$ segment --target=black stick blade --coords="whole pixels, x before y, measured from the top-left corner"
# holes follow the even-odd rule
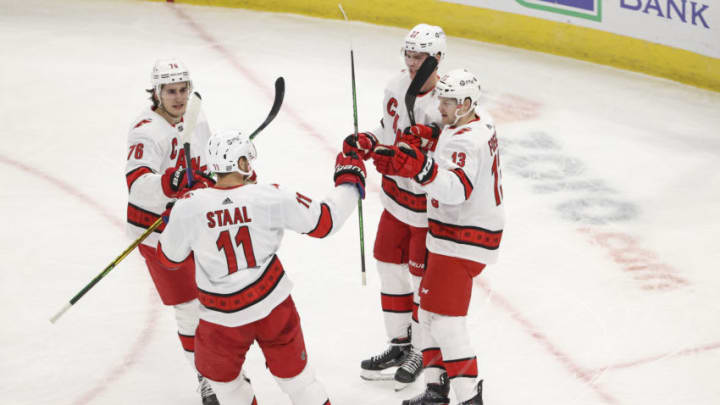
[[[405,96],[405,101],[411,125],[416,125],[414,114],[414,105],[418,94],[419,94],[422,87],[438,66],[438,60],[432,56],[428,56],[424,61],[409,86]]]
[[[284,99],[285,87],[285,83],[283,77],[279,77],[275,82],[275,98],[273,104],[269,113],[267,117],[263,123],[251,134],[249,138],[252,139],[261,131],[271,122],[272,122],[278,113],[282,105]]]

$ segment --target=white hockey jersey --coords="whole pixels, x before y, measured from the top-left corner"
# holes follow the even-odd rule
[[[460,127],[447,126],[443,129],[434,156],[435,161],[438,165],[438,172],[433,181],[423,186],[430,200],[428,207],[428,220],[427,249],[433,253],[491,264],[497,261],[498,250],[505,222],[499,152],[496,131],[490,116],[483,112],[481,117]]]
[[[354,185],[339,185],[323,201],[316,201],[300,193],[285,191],[274,185],[249,184],[227,189],[214,187],[192,191],[174,205],[169,222],[161,236],[157,249],[160,260],[171,269],[193,256],[195,261],[199,300],[202,304],[200,318],[210,322],[232,327],[246,324],[265,317],[290,294],[292,284],[276,254],[282,239],[285,228],[314,237],[322,238],[338,230],[356,206],[359,193]]]
[[[426,193],[411,179],[395,176],[384,175],[382,179],[382,186],[381,201],[384,208],[400,221],[415,227],[427,227]],[[390,80],[386,87],[383,102],[383,117],[381,121],[381,126],[372,132],[381,144],[394,145],[402,134],[405,128],[411,126],[405,103],[405,95],[411,82],[410,76],[405,69],[402,73]],[[433,90],[417,96],[414,110],[416,123],[427,125],[434,123],[441,127],[442,118],[438,109],[439,101],[434,88]]]
[[[135,238],[139,236],[160,217],[170,199],[162,192],[161,177],[168,167],[185,167],[185,156],[183,152],[183,146],[179,131],[180,124],[172,125],[149,107],[139,115],[130,128],[128,136],[128,152],[125,173],[129,193],[127,213],[128,233]],[[210,130],[206,119],[201,111],[191,142],[191,158],[202,171],[206,169],[206,151]],[[142,242],[146,245],[154,248],[157,243],[157,236],[165,228],[162,224],[153,234]]]

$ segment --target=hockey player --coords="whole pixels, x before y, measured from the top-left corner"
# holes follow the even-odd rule
[[[422,357],[417,349],[418,345],[414,338],[417,334],[417,309],[419,301],[417,292],[424,269],[425,250],[425,239],[427,230],[426,197],[421,188],[410,179],[385,174],[382,178],[381,200],[384,209],[379,222],[374,248],[381,287],[381,304],[389,346],[384,352],[361,362],[361,377],[370,380],[394,378],[396,382],[396,389],[401,389],[407,384],[413,382],[422,371]],[[399,139],[407,137],[405,130],[410,124],[405,103],[405,95],[412,80],[425,59],[431,55],[441,61],[446,51],[446,37],[441,27],[419,24],[407,34],[402,50],[407,69],[388,82],[383,101],[383,116],[380,127],[372,131],[348,136],[344,144],[344,152],[354,150],[366,160],[376,143],[394,145]],[[437,109],[438,101],[433,89],[438,78],[434,72],[422,87],[414,107],[415,120],[430,132],[425,135],[431,142],[423,142],[423,150],[432,150],[440,132],[439,125],[441,118]],[[394,375],[382,371],[397,366]]]
[[[217,174],[217,183],[212,187],[191,192],[175,204],[171,211],[168,224],[158,243],[158,253],[167,266],[182,266],[195,260],[197,267],[196,277],[201,305],[200,320],[196,340],[196,363],[199,371],[209,379],[222,404],[247,405],[256,403],[252,387],[241,371],[247,350],[255,340],[263,352],[268,368],[294,405],[330,405],[328,396],[308,363],[300,320],[290,293],[292,285],[277,255],[285,228],[313,237],[323,238],[338,230],[353,211],[359,197],[364,198],[365,168],[360,158],[337,154],[335,170],[335,187],[325,200],[315,200],[297,192],[285,190],[275,185],[248,183],[256,153],[255,147],[248,137],[236,131],[227,131],[213,136],[208,145],[208,156],[211,170]]]
[[[129,194],[127,212],[128,231],[133,237],[137,237],[159,218],[168,203],[172,202],[187,189],[187,168],[193,167],[196,186],[206,186],[210,182],[199,173],[205,166],[205,146],[210,134],[207,122],[201,113],[191,143],[192,162],[186,162],[179,133],[192,89],[192,82],[187,68],[179,60],[169,59],[156,62],[151,75],[152,89],[148,90],[151,96],[152,106],[145,108],[133,122],[128,135],[128,152],[125,172]],[[139,245],[139,252],[144,258],[152,279],[163,303],[174,307],[180,341],[185,352],[194,369],[194,338],[198,320],[199,306],[194,276],[194,263],[188,263],[175,273],[169,273],[158,260],[155,249],[158,236],[164,229],[163,225]],[[208,382],[198,374],[203,405],[217,404],[217,400]]]
[[[419,318],[422,332],[423,356],[427,386],[425,393],[406,401],[402,405],[449,404],[448,394],[451,386],[460,405],[482,404],[482,380],[477,382],[477,360],[472,348],[465,322],[471,295],[473,278],[481,273],[487,264],[495,263],[505,221],[498,144],[495,128],[490,117],[477,112],[480,89],[478,78],[466,70],[453,70],[441,78],[436,89],[440,98],[440,110],[444,126],[434,156],[429,156],[416,147],[402,143],[395,146],[377,146],[373,154],[374,163],[381,173],[411,178],[426,192],[429,200],[426,271],[421,285]]]

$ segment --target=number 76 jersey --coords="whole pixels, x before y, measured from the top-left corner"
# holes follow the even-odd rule
[[[159,258],[168,268],[176,268],[189,259],[195,261],[198,296],[201,306],[200,318],[210,322],[232,327],[246,324],[265,317],[290,294],[292,284],[276,254],[283,237],[284,228],[321,239],[337,230],[352,212],[359,197],[356,187],[349,185],[337,186],[324,200],[315,201],[304,195],[265,184],[249,184],[230,188],[210,188],[195,190],[176,202],[171,212],[168,224],[160,237],[157,250]]]
[[[494,125],[489,115],[485,113],[480,117],[460,127],[451,126],[445,127],[439,138],[438,146],[433,157],[438,165],[437,174],[422,186],[428,197],[428,222],[427,249],[433,253],[470,260],[486,264],[496,263],[505,220],[500,163],[500,153]]]

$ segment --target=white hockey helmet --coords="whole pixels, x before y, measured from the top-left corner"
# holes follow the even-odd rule
[[[447,73],[441,77],[436,86],[438,97],[450,98],[454,98],[458,104],[462,104],[466,98],[470,98],[473,108],[478,106],[481,93],[481,86],[477,77],[467,69],[456,69]]]
[[[183,63],[177,59],[173,58],[171,59],[164,59],[156,61],[151,74],[151,83],[156,93],[159,102],[161,103],[160,96],[160,92],[163,85],[173,83],[188,82],[188,94],[192,94],[192,83],[189,71]]]
[[[455,123],[460,118],[475,111],[478,106],[481,93],[481,86],[477,77],[472,73],[466,69],[455,69],[442,76],[436,85],[436,89],[438,97],[455,99],[458,105],[462,105],[468,97],[471,101],[471,107],[466,113],[456,117]]]
[[[208,139],[207,153],[210,170],[216,173],[225,173],[238,172],[244,175],[248,176],[252,174],[253,170],[251,166],[253,160],[258,156],[254,145],[248,136],[237,130],[226,130],[214,134]],[[249,165],[247,172],[241,170],[238,165],[238,161],[241,157],[245,157],[248,161]]]
[[[408,51],[428,53],[430,55],[436,57],[439,52],[438,62],[444,58],[446,51],[446,36],[442,28],[438,26],[434,26],[426,24],[418,24],[410,30],[406,36],[402,50],[403,55]]]

